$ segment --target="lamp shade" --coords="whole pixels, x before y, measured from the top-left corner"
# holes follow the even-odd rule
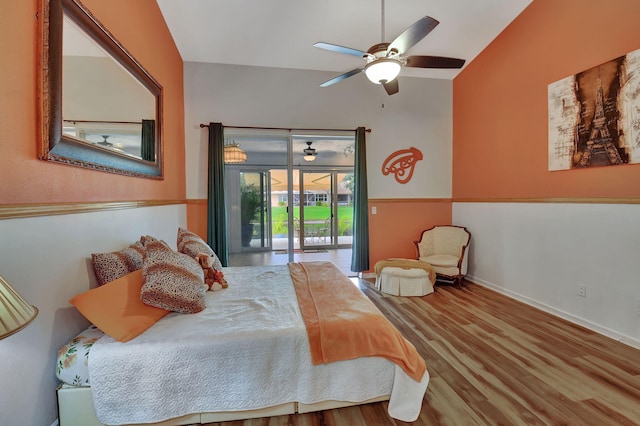
[[[247,156],[246,152],[241,149],[237,143],[231,143],[224,146],[224,162],[232,164],[243,163],[247,161]]]
[[[37,316],[38,312],[37,308],[28,304],[1,276],[0,278],[0,339],[7,337],[19,331],[30,323]]]
[[[365,73],[370,81],[376,84],[380,84],[383,82],[389,82],[395,79],[398,75],[401,69],[401,65],[399,61],[395,59],[385,58],[381,58],[368,63],[365,67]]]

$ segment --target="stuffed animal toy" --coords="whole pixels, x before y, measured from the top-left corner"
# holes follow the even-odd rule
[[[196,257],[196,259],[201,266],[203,270],[204,274],[204,280],[209,290],[215,291],[223,289],[228,287],[228,284],[226,280],[222,271],[213,268],[213,264],[214,258],[206,253],[199,253]]]

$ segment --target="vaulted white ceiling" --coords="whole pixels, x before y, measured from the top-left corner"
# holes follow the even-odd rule
[[[426,14],[441,22],[431,33],[409,50],[409,54],[445,56],[465,59],[469,63],[514,19],[530,4],[532,0],[386,0],[384,6],[384,40],[382,40],[382,2],[373,0],[157,0],[169,28],[184,61],[332,71],[338,74],[364,65],[364,61],[354,56],[330,52],[313,47],[314,43],[321,41],[366,51],[373,45],[384,41],[389,42]],[[404,68],[401,75],[418,77],[453,79],[461,70],[437,70]]]

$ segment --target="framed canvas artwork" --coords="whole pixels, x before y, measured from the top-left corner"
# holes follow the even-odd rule
[[[640,163],[640,49],[548,85],[548,165],[550,171],[617,165],[633,163]]]

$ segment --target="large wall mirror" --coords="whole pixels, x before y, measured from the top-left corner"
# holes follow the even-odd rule
[[[114,173],[162,179],[162,88],[155,80],[88,10],[77,0],[41,0],[41,15],[42,43],[40,51],[42,62],[40,78],[42,107],[42,138],[40,158],[47,160]]]

